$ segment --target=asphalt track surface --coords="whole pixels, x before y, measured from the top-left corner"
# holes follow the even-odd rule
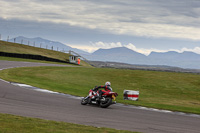
[[[126,107],[119,104],[113,105],[106,109],[95,106],[87,105],[80,105],[80,99],[71,98],[65,95],[62,95],[47,93],[40,92],[13,85],[7,82],[0,80],[0,113],[12,114],[22,116],[45,119],[50,120],[61,121],[79,124],[88,125],[99,127],[106,127],[124,130],[136,131],[140,132],[149,133],[200,133],[200,117],[196,116],[184,115],[173,113],[162,112],[150,110],[145,110],[137,108],[131,108],[131,106]],[[0,69],[10,68],[14,67],[35,66],[58,66],[53,64],[29,63],[23,62],[5,61],[0,61]]]

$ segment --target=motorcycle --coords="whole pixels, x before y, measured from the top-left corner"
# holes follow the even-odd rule
[[[81,104],[84,105],[89,104],[93,104],[98,105],[103,108],[106,108],[112,104],[116,104],[116,100],[115,102],[117,95],[118,97],[118,94],[114,92],[104,91],[104,92],[101,97],[102,98],[98,98],[99,94],[99,91],[96,92],[92,90],[91,91],[90,89],[89,94],[86,98],[85,96],[81,101]]]

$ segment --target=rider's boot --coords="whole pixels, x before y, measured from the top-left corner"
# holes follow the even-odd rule
[[[100,101],[101,97],[100,94],[99,96],[95,96],[97,97],[96,100],[99,101]]]

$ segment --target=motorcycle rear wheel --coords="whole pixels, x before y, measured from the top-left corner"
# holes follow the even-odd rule
[[[100,102],[100,107],[105,108],[106,108],[112,104],[112,99],[110,97],[106,97],[108,98],[105,98],[105,102]]]

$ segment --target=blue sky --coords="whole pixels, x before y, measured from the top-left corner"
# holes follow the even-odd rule
[[[147,55],[152,51],[160,52],[173,51],[181,52],[186,51],[192,51],[200,54],[200,0],[122,0],[103,0],[99,1],[93,0],[33,0],[0,0],[0,32],[2,39],[6,39],[9,34],[10,38],[19,36],[32,37],[41,37],[49,40],[61,42],[72,47],[81,49],[89,52],[93,52],[99,48],[109,48],[125,46],[133,50]]]

